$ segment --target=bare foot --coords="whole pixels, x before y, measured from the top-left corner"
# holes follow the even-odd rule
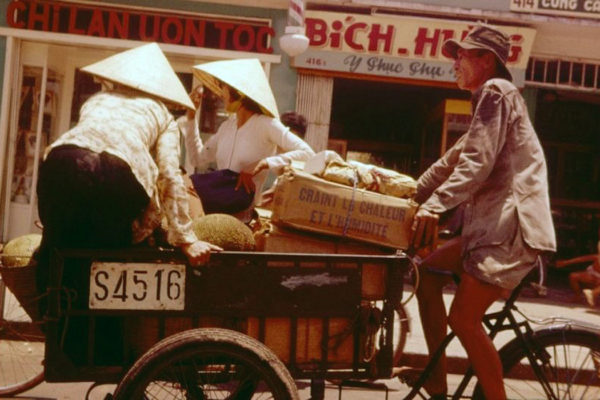
[[[595,298],[592,290],[590,289],[583,289],[582,292],[588,304],[592,307],[596,306],[595,305]]]
[[[406,384],[411,387],[413,387],[416,385],[424,370],[423,368],[414,367],[406,366],[402,366],[393,368],[393,376],[395,376],[402,382]],[[432,398],[446,398],[445,390],[437,387],[432,383],[426,381],[423,387]]]

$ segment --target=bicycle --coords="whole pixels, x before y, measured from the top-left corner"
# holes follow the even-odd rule
[[[20,270],[18,274],[10,274],[18,268],[30,268],[26,267],[8,268],[3,267],[0,279],[0,355],[0,396],[10,396],[18,394],[33,388],[44,380],[43,363],[45,346],[44,335],[40,329],[39,323],[34,322],[12,292],[7,286],[14,288],[22,286],[22,279],[35,279],[29,274],[20,274],[25,270]],[[35,308],[36,301],[32,301],[27,308],[32,304]],[[15,278],[10,284],[6,281]]]
[[[600,327],[569,319],[554,318],[538,321],[534,321],[521,312],[514,303],[528,281],[524,279],[510,295],[500,311],[487,313],[483,321],[489,335],[493,340],[499,332],[511,330],[516,336],[500,349],[499,353],[503,368],[505,389],[509,399],[540,399],[583,399],[600,398]],[[451,331],[440,346],[432,356],[405,399],[428,398],[422,389],[435,364],[455,336]],[[473,370],[469,367],[451,398],[460,400],[468,391],[468,387],[474,375]],[[477,382],[472,393],[472,399],[485,399],[481,386]],[[531,327],[532,322],[549,326],[536,330]],[[525,319],[519,322],[514,313],[521,315]]]

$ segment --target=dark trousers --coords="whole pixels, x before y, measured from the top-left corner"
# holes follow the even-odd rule
[[[117,157],[104,152],[99,154],[89,150],[70,145],[65,145],[53,149],[41,165],[37,188],[39,217],[43,225],[42,242],[37,255],[38,265],[38,289],[45,291],[48,271],[49,251],[53,248],[110,248],[130,246],[132,241],[132,223],[147,207],[149,199],[142,185],[138,182],[127,163]]]

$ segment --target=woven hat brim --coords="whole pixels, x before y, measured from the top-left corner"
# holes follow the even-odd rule
[[[500,69],[500,73],[503,78],[511,81],[513,80],[512,75],[498,54],[492,49],[486,46],[475,43],[462,41],[460,43],[453,39],[450,39],[443,43],[443,51],[447,53],[452,59],[456,59],[458,50],[460,48],[467,50],[476,49],[482,49],[490,51],[494,54],[497,60],[497,64]]]
[[[276,102],[266,75],[263,68],[258,59],[237,59],[211,62],[194,66],[193,69],[195,77],[212,91],[219,95],[222,95],[222,90],[218,82],[223,82],[249,98],[259,105],[264,114],[279,119],[279,115]]]
[[[109,81],[117,83],[159,98],[167,102],[171,102],[189,109],[194,110],[194,105],[182,83],[157,43],[150,43],[118,53],[93,64],[83,67],[82,71]]]

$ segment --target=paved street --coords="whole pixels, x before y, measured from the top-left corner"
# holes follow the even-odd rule
[[[531,319],[543,319],[562,316],[595,324],[600,325],[600,308],[593,309],[579,302],[573,302],[567,289],[561,284],[560,288],[549,289],[548,295],[544,298],[536,297],[532,290],[527,290],[518,303],[519,309]],[[23,400],[82,400],[91,384],[88,383],[66,384],[51,384],[45,383],[15,398]],[[411,319],[411,331],[408,337],[406,348],[407,353],[425,354],[424,336],[417,318],[416,300],[412,299],[407,306],[407,310]],[[343,388],[342,399],[355,400],[374,400],[386,398],[385,391],[359,388]],[[408,388],[394,379],[379,382],[388,387],[389,393],[389,398],[400,398],[408,392]],[[94,389],[90,396],[91,400],[102,400],[105,393],[110,392],[115,386],[105,385]],[[465,358],[465,352],[456,340],[451,343],[448,352],[449,357]],[[309,381],[298,381],[298,386],[302,399],[309,399],[310,395]],[[329,383],[326,388],[326,399],[339,399],[339,387]],[[511,339],[511,334],[498,336],[496,343],[498,347]],[[451,299],[452,290],[450,288],[444,296],[448,306]],[[459,376],[449,376],[450,386],[457,383]],[[493,306],[496,310],[502,303],[498,303]]]

